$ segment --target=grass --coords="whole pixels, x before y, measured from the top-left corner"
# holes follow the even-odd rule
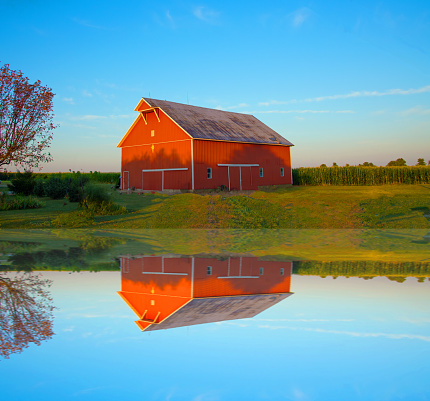
[[[83,219],[78,226],[106,229],[198,228],[247,229],[360,229],[364,228],[405,229],[429,229],[430,191],[430,185],[384,185],[380,186],[316,186],[276,188],[248,193],[188,193],[173,195],[152,193],[140,195],[136,193],[128,194],[112,193],[111,200],[128,210],[127,214],[108,216],[96,216],[86,223]],[[49,228],[54,219],[65,221],[67,226],[67,219],[58,216],[78,210],[78,205],[65,201],[44,199],[46,207],[35,210],[5,211],[0,212],[0,228]]]

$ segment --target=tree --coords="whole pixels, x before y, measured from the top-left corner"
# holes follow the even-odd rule
[[[359,166],[374,167],[375,165],[371,162],[364,162],[363,164],[359,164]]]
[[[417,166],[425,166],[426,164],[424,160],[424,158],[418,158],[417,162]]]
[[[31,273],[23,273],[12,276],[0,276],[0,356],[8,358],[11,353],[19,353],[31,343],[40,345],[41,341],[50,339],[54,334],[53,329],[53,310],[52,299],[47,289],[51,284],[50,280],[41,279],[39,275]]]
[[[7,63],[0,68],[0,166],[11,164],[24,166],[28,169],[34,167],[38,167],[40,163],[48,162],[52,160],[50,153],[46,153],[44,149],[49,148],[52,137],[52,132],[56,127],[53,123],[53,94],[50,88],[43,86],[39,80],[31,84],[21,71],[15,71],[10,69]]]
[[[398,158],[398,159],[394,161],[390,161],[387,165],[388,166],[405,166],[407,165],[405,160],[402,158]]]

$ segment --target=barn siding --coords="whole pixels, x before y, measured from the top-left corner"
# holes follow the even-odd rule
[[[259,144],[247,144],[231,142],[211,141],[194,140],[195,185],[195,189],[201,189],[216,188],[222,185],[229,186],[229,179],[228,174],[230,171],[230,189],[240,189],[240,176],[242,176],[242,190],[255,189],[259,186],[272,185],[282,185],[291,184],[291,180],[290,147]],[[218,164],[259,164],[259,167],[231,167],[229,172],[227,167],[219,167]],[[207,168],[212,168],[212,179],[207,179]],[[281,166],[285,169],[283,178],[280,173]],[[261,166],[263,169],[263,177],[260,177],[259,170]]]
[[[162,190],[162,172],[142,172],[142,170],[155,169],[189,168],[187,171],[164,172],[164,189],[191,189],[191,138],[166,115],[161,110],[159,113],[160,123],[153,112],[146,114],[147,125],[140,116],[136,123],[122,143],[122,162],[123,190],[128,188]],[[129,179],[123,179],[128,175],[123,172],[128,172]],[[154,137],[150,134],[154,130]]]

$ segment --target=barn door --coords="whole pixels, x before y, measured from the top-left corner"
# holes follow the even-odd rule
[[[241,188],[241,174],[240,167],[234,166],[230,166],[228,167],[229,171],[229,189],[232,190],[240,190]]]

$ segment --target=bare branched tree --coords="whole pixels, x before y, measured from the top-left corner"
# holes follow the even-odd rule
[[[8,275],[0,276],[0,357],[8,358],[10,354],[22,352],[24,348],[28,347],[31,342],[40,345],[41,341],[50,339],[53,335],[53,308],[52,299],[48,290],[51,283],[50,280],[42,279],[39,274],[29,273],[22,273],[14,275]]]
[[[45,151],[50,145],[52,138],[52,131],[56,128],[53,122],[53,94],[50,88],[43,86],[39,80],[31,84],[21,71],[15,71],[10,69],[8,63],[0,67],[0,166],[12,164],[26,168],[38,167],[40,163],[52,161],[51,155]]]

